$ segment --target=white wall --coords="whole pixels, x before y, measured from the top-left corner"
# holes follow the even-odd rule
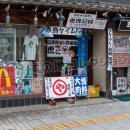
[[[106,64],[104,65],[101,64],[105,63],[106,59],[106,31],[96,30],[94,30],[93,35],[93,58],[94,56],[97,63],[94,65],[93,70],[93,84],[97,83],[101,86],[101,90],[102,92],[106,92]]]

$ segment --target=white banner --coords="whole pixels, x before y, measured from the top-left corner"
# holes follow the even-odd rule
[[[51,32],[55,35],[74,35],[72,36],[78,35],[76,34],[82,32],[82,29],[73,28],[69,28],[63,27],[51,26],[53,27],[49,27],[51,28]]]
[[[127,82],[127,78],[125,77],[117,77],[117,95],[123,95],[128,94]]]
[[[97,29],[104,30],[106,26],[107,22],[107,19],[96,19],[94,25],[94,27],[92,28]]]
[[[71,52],[71,46],[77,46],[77,41],[76,40],[72,40],[60,39],[48,39],[47,48],[47,57],[67,57],[65,56],[69,57]]]
[[[66,27],[79,28],[91,28],[92,29],[94,25],[97,15],[95,14],[90,14],[76,13],[70,13],[67,21]]]
[[[46,77],[45,80],[45,85],[46,95],[46,99],[50,99],[63,98],[71,97],[75,97],[74,84],[74,80],[73,76],[69,76],[67,77]]]
[[[113,30],[112,29],[108,29],[108,68],[106,68],[110,71],[112,70],[112,66],[113,62],[112,60],[113,58],[113,54],[112,56],[113,50],[112,52],[113,48],[112,50],[113,46]]]

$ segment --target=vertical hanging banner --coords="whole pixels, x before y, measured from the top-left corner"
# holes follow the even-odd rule
[[[46,77],[45,80],[45,85],[46,95],[46,99],[50,99],[63,98],[71,97],[75,97],[74,84],[73,82],[74,80],[73,76],[69,76],[65,77]]]
[[[107,69],[108,71],[112,71],[113,57],[113,30],[109,28],[108,31],[108,65]]]
[[[74,76],[74,82],[75,92],[76,96],[88,96],[88,83],[87,76]]]
[[[87,75],[87,69],[88,55],[88,35],[87,35],[82,36],[84,37],[78,38],[78,44],[77,42],[78,48],[78,75]]]
[[[12,66],[10,67],[0,67],[0,96],[14,96],[15,94],[15,74],[14,67]]]

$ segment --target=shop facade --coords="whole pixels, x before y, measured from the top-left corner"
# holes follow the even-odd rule
[[[112,89],[107,80],[111,80],[110,81],[112,85],[111,75],[110,75],[113,70],[108,69],[107,58],[109,57],[107,51],[109,48],[107,45],[109,39],[107,35],[109,26],[114,30],[110,25],[111,20],[108,16],[108,11],[111,9],[103,10],[109,4],[104,2],[104,7],[100,3],[100,10],[97,9],[97,5],[99,5],[99,3],[86,2],[86,6],[81,2],[77,2],[73,8],[70,9],[71,1],[59,1],[59,3],[55,1],[50,2],[40,1],[39,2],[31,1],[33,3],[31,4],[27,1],[23,1],[22,5],[20,0],[18,3],[12,2],[1,2],[1,10],[0,17],[1,15],[0,26],[0,49],[1,53],[0,57],[1,61],[0,74],[1,78],[0,101],[1,107],[8,107],[29,105],[36,104],[42,104],[47,103],[47,99],[51,99],[54,98],[52,92],[55,89],[49,89],[50,84],[54,84],[57,88],[59,84],[55,82],[59,80],[64,91],[65,82],[69,84],[70,88],[66,95],[67,98],[75,97],[75,93],[79,96],[88,96],[88,85],[92,86],[96,85],[100,86],[101,95],[108,96],[112,90],[116,90],[117,89]],[[80,82],[77,79],[81,78],[85,85],[77,86],[73,87],[72,78],[75,84]],[[61,95],[63,94],[61,89],[59,88],[57,89],[61,92],[60,94],[55,91],[55,94],[57,94],[56,98],[63,98]],[[90,9],[86,10],[88,4],[91,5],[92,10]],[[109,13],[111,16],[115,15],[114,11]],[[81,20],[86,20],[83,24],[79,24]],[[78,8],[81,4],[85,9]],[[117,33],[114,31],[115,38]],[[108,6],[113,5],[113,2]],[[80,91],[82,87],[83,92]]]

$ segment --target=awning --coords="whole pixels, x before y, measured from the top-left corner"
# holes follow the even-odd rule
[[[102,11],[117,12],[121,12],[126,13],[130,12],[130,0],[0,0],[0,3],[9,4],[22,4],[43,6],[61,7],[65,8],[78,9],[83,10],[98,11]]]

